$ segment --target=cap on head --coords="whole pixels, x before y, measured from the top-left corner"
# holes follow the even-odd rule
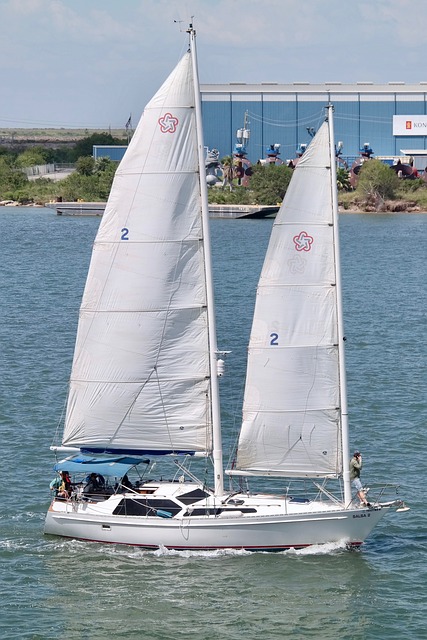
[[[360,451],[358,450],[357,449],[354,453],[354,457],[355,457],[360,455]]]

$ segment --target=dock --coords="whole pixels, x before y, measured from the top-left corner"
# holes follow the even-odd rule
[[[256,219],[258,218],[275,217],[279,209],[279,205],[272,206],[252,205],[227,205],[209,204],[209,213],[211,218],[223,218],[227,219],[248,218]],[[104,212],[106,204],[105,202],[56,202],[52,203],[46,203],[46,207],[54,209],[58,216],[72,216],[76,217],[97,216],[102,216]]]
[[[102,216],[104,212],[106,204],[105,202],[50,202],[45,204],[46,207],[55,210],[58,216],[72,216],[76,217],[97,216]]]

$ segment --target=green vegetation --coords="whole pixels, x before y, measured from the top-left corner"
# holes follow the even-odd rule
[[[282,201],[287,189],[293,171],[285,165],[274,165],[256,165],[252,167],[252,174],[249,187],[233,186],[232,191],[228,187],[216,186],[209,189],[209,202],[217,204],[248,204],[275,205]]]
[[[60,198],[72,201],[80,199],[88,201],[105,201],[108,197],[117,164],[107,158],[102,158],[95,162],[92,156],[93,150],[93,145],[120,145],[127,144],[126,140],[114,137],[107,133],[94,133],[77,141],[73,146],[54,148],[41,145],[30,146],[21,151],[19,145],[11,148],[0,147],[0,200],[11,200],[24,204],[32,203],[40,204]],[[58,182],[49,179],[49,175],[30,181],[22,170],[34,166],[53,163],[58,164],[75,164],[76,170],[70,176]]]
[[[33,144],[26,147],[13,146],[9,148],[0,145],[0,200],[11,200],[24,204],[43,204],[48,201],[60,199],[64,201],[107,201],[116,169],[118,164],[105,157],[95,162],[92,155],[94,145],[125,145],[127,141],[104,132],[99,132],[75,138],[71,147],[68,138],[66,145]],[[339,166],[337,173],[340,206],[347,210],[378,211],[397,211],[414,210],[427,211],[427,186],[423,179],[410,180],[397,178],[395,171],[374,158],[362,165],[356,190],[351,190],[348,171]],[[234,180],[231,188],[220,184],[209,188],[209,202],[219,204],[245,204],[276,205],[282,201],[292,175],[292,170],[284,165],[254,165],[249,187],[242,187]],[[49,175],[30,181],[23,170],[29,167],[51,163],[60,164],[66,163],[75,165],[75,171],[66,178],[57,182],[49,179]]]
[[[0,128],[0,141],[4,143],[11,143],[12,141],[16,144],[27,143],[35,144],[52,143],[65,143],[76,142],[95,134],[104,135],[105,131],[101,130],[75,129],[55,128],[44,128],[40,129],[22,128],[13,129],[7,128]],[[120,139],[123,135],[123,129],[109,129],[109,135]]]
[[[337,182],[339,193],[339,205],[349,211],[399,211],[414,210],[427,211],[427,186],[423,179],[399,179],[394,171],[388,166],[377,160],[371,160],[362,166],[356,191],[351,189],[348,171],[341,166],[337,171]],[[209,201],[218,204],[253,204],[274,205],[282,201],[293,171],[284,165],[279,166],[271,165],[264,166],[256,164],[253,168],[253,174],[249,188],[235,187],[231,191],[220,186],[215,186],[209,189]]]
[[[118,163],[112,161],[108,158],[102,158],[95,162],[92,158],[80,158],[76,164],[76,171],[57,185],[60,190],[60,195],[64,201],[75,201],[79,199],[95,202],[100,201],[102,202],[107,200]]]
[[[94,145],[106,145],[110,146],[115,145],[127,145],[127,140],[116,138],[110,134],[104,133],[96,133],[77,142],[71,153],[72,159],[71,161],[75,161],[79,158],[85,156],[92,156]]]
[[[358,184],[356,189],[357,193],[369,203],[372,201],[375,205],[378,200],[384,201],[386,199],[394,199],[399,186],[399,179],[394,171],[389,167],[378,160],[373,159],[368,162],[364,163],[361,170]]]
[[[346,192],[351,190],[351,188],[349,174],[348,170],[340,166],[337,170],[337,180],[338,190]]]
[[[13,159],[4,155],[0,157],[0,199],[8,199],[15,200],[15,197],[21,188],[25,186],[28,181],[26,175],[17,169],[16,164]]]
[[[250,187],[253,192],[255,204],[274,204],[281,203],[288,187],[292,174],[292,169],[284,165],[277,165],[271,164],[266,166],[260,165],[253,166],[253,174],[251,178]]]
[[[419,178],[415,179],[402,179],[397,177],[396,173],[376,158],[362,164],[356,189],[350,192],[340,191],[339,196],[340,203],[345,210],[382,211],[403,211],[412,210],[427,211],[427,185],[425,181]]]

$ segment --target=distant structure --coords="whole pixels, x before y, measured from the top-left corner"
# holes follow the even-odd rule
[[[236,135],[237,141],[234,147],[232,167],[233,171],[232,179],[237,185],[246,187],[249,186],[250,177],[252,174],[251,163],[247,157],[247,146],[249,142],[250,134],[248,115],[248,112],[245,112],[244,123],[243,127],[238,129]]]
[[[247,156],[247,147],[251,133],[249,127],[248,113],[246,111],[243,123],[243,127],[237,129],[236,136],[237,141],[234,146],[233,153],[231,158],[225,158],[222,163],[223,181],[223,187],[228,187],[231,191],[234,186],[243,187],[249,186],[249,179],[252,174],[252,165]]]
[[[127,145],[93,145],[92,150],[93,159],[97,160],[101,158],[106,157],[110,158],[112,161],[119,162],[121,161],[127,148]]]
[[[294,158],[288,162],[288,166],[291,168],[295,168],[298,163],[299,160],[303,155],[307,148],[308,144],[306,143],[300,143],[297,148],[296,151],[296,157]]]
[[[222,171],[220,163],[220,152],[216,149],[208,150],[210,149],[206,148],[205,169],[206,167],[206,179],[208,186],[213,186],[222,180]]]
[[[274,164],[275,165],[280,165],[284,164],[283,160],[279,157],[280,155],[280,149],[281,145],[277,143],[275,144],[271,144],[266,150],[266,157],[259,160],[259,164],[264,165]]]
[[[254,84],[235,82],[227,84],[201,84],[204,139],[209,148],[229,149],[246,112],[251,120],[251,142],[247,157],[255,163],[261,155],[259,149],[263,150],[273,141],[281,145],[281,158],[291,158],[299,142],[303,141],[308,129],[317,130],[323,118],[325,105],[332,101],[335,111],[335,138],[345,143],[346,160],[350,166],[367,139],[378,156],[398,157],[405,148],[427,156],[427,126],[421,126],[416,118],[427,120],[427,86],[424,82],[409,84],[402,82],[392,82],[380,84],[364,81],[353,83],[343,83],[338,81],[318,84],[303,82],[284,84],[269,82]],[[396,117],[403,119],[403,125],[397,128]],[[406,121],[415,123],[411,128],[405,126]],[[412,153],[419,170],[417,154]]]

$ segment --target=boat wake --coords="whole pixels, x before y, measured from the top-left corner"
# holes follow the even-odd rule
[[[312,545],[301,549],[290,549],[282,553],[285,555],[312,556],[310,555],[328,555],[348,549],[348,541],[343,539],[339,541],[327,543],[319,544]]]
[[[127,548],[125,552],[123,547],[114,546],[108,550],[111,552],[114,548],[113,555],[122,554],[133,559],[140,557],[150,557],[204,558],[211,559],[211,558],[252,556],[258,554],[271,555],[271,552],[265,551],[250,551],[242,549],[191,550],[178,550],[168,549],[162,546],[155,550],[143,550],[141,549],[129,551]],[[293,556],[309,556],[328,555],[347,550],[347,541],[343,539],[340,541],[314,545],[301,549],[296,549],[292,548],[284,551],[278,552],[274,555]],[[106,552],[103,546],[99,551]]]
[[[270,555],[268,551],[250,551],[242,549],[219,549],[179,550],[169,549],[163,546],[151,550],[113,544],[107,546],[100,544],[72,539],[63,539],[59,541],[55,539],[50,542],[50,547],[52,552],[58,551],[81,555],[82,551],[87,550],[89,554],[96,548],[96,552],[116,558],[121,557],[134,560],[141,558],[201,558],[212,559],[224,557],[235,557],[249,556],[261,554]],[[348,541],[343,539],[339,541],[313,545],[299,549],[291,548],[284,551],[279,551],[274,555],[281,556],[309,556],[330,555],[348,550]]]

